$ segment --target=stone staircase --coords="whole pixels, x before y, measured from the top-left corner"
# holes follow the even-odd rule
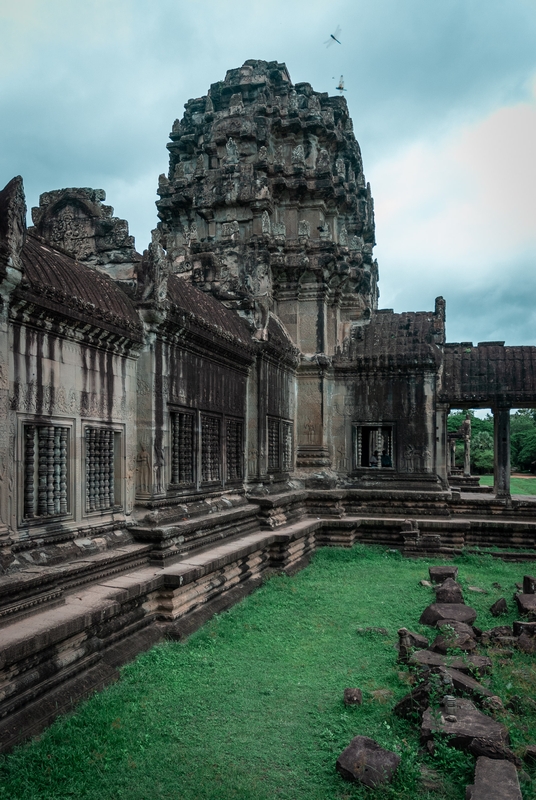
[[[82,698],[118,678],[118,667],[164,638],[184,638],[210,618],[249,594],[274,572],[292,574],[304,566],[318,546],[351,546],[355,543],[388,545],[408,555],[452,555],[470,543],[490,540],[504,548],[513,545],[535,547],[536,521],[445,516],[442,499],[436,516],[427,505],[425,515],[407,518],[403,512],[420,510],[426,498],[418,498],[413,507],[406,496],[390,502],[368,493],[299,490],[247,499],[242,496],[221,498],[216,502],[201,501],[194,506],[144,510],[138,524],[130,528],[129,537],[100,552],[81,553],[78,558],[48,567],[32,564],[18,573],[0,577],[0,751],[5,751],[42,729]]]

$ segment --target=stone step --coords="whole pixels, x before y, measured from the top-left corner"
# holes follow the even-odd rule
[[[0,627],[48,608],[64,604],[65,594],[89,583],[94,583],[105,578],[141,567],[147,563],[151,548],[147,545],[139,544],[125,544],[120,547],[79,558],[74,561],[51,567],[33,567],[13,575],[3,576],[0,580]]]

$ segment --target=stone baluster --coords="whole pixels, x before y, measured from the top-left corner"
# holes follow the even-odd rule
[[[86,433],[86,505],[87,511],[95,511],[95,477],[94,454],[94,431],[90,428],[86,428],[85,435]]]
[[[35,513],[34,479],[35,463],[35,431],[36,429],[34,425],[25,425],[25,469],[24,496],[24,515],[27,519],[33,517]]]
[[[67,495],[67,445],[68,429],[63,426],[60,430],[60,475],[59,498],[59,506],[60,514],[66,514],[68,510]]]
[[[180,456],[182,427],[181,422],[181,414],[174,414],[172,418],[172,446],[171,469],[171,484],[180,484]]]
[[[115,471],[114,467],[115,463],[115,450],[114,445],[115,435],[113,431],[108,431],[108,466],[109,476],[108,499],[109,507],[113,508],[115,504]]]
[[[46,426],[46,437],[47,459],[47,513],[50,516],[54,515],[55,510],[54,493],[54,426]]]
[[[60,508],[61,464],[60,462],[61,454],[60,434],[61,428],[59,427],[53,427],[54,439],[53,438],[54,445],[53,483],[54,485],[53,495],[54,509],[54,514],[60,514]]]

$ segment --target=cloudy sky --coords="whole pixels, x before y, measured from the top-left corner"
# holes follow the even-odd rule
[[[446,298],[449,341],[506,340],[506,344],[536,344],[536,0],[228,0],[0,0],[0,185],[18,173],[24,177],[28,206],[37,205],[40,192],[70,186],[104,187],[117,215],[128,220],[139,251],[145,249],[156,221],[154,204],[158,174],[167,171],[166,141],[174,119],[181,116],[187,99],[201,96],[230,69],[250,58],[285,61],[294,82],[309,81],[316,90],[334,93],[340,74],[344,75],[347,99],[375,200],[381,304],[399,311],[431,309],[438,294]],[[339,25],[341,44],[326,48],[324,42]]]

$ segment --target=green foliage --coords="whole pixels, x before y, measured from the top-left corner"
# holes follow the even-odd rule
[[[536,419],[534,410],[524,409],[520,409],[511,415],[510,421],[511,433],[511,460],[513,469],[527,472],[534,471],[534,462],[536,462]]]
[[[345,782],[335,771],[335,759],[356,734],[366,735],[402,755],[401,764],[392,785],[374,790],[376,800],[401,798],[453,800],[464,796],[465,786],[472,781],[474,759],[440,744],[432,757],[421,751],[417,726],[392,714],[393,704],[409,691],[410,672],[396,663],[397,629],[404,626],[432,637],[434,632],[417,623],[423,608],[433,600],[433,590],[419,584],[433,562],[405,559],[385,549],[359,546],[349,550],[325,548],[316,554],[310,567],[292,578],[279,575],[230,611],[216,617],[184,643],[165,643],[144,654],[123,669],[121,681],[82,704],[74,715],[60,719],[37,740],[0,759],[0,800],[147,800],[266,800],[276,798],[291,800],[367,800],[371,790]],[[522,565],[505,563],[486,555],[456,558],[466,599],[477,611],[480,628],[497,625],[488,608],[500,595],[510,599],[523,571]],[[536,692],[534,657],[516,653],[496,664],[489,687],[506,701],[515,696],[531,698]],[[516,751],[536,738],[536,714],[530,710],[523,716],[504,711]],[[364,699],[362,706],[346,708],[342,700],[344,687],[361,687]],[[436,771],[443,787],[434,791],[423,788],[421,767]],[[509,599],[509,613],[500,623],[511,623],[516,614],[513,601]],[[474,584],[489,592],[485,595],[468,591]],[[387,636],[370,628],[387,628]],[[525,799],[534,797],[527,789]]]

